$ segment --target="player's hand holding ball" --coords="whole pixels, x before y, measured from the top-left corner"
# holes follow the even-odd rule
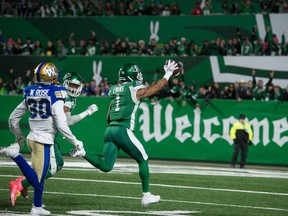
[[[168,81],[171,76],[173,76],[174,77],[179,75],[180,71],[178,64],[173,60],[166,60],[165,65],[163,66],[165,73],[164,78]]]

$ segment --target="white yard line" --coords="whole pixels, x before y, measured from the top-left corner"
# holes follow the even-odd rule
[[[273,192],[261,191],[241,190],[234,189],[218,188],[199,187],[191,186],[176,185],[156,184],[150,183],[151,186],[171,188],[187,189],[200,190],[216,191],[229,192],[242,193],[257,194],[261,194],[279,196],[288,196],[288,193],[281,193]],[[64,181],[69,181],[84,182],[88,182],[107,183],[113,184],[130,185],[138,185],[141,183],[135,182],[116,181],[108,180],[86,179],[72,178],[66,178],[54,177],[49,179],[52,181],[57,181],[55,180]],[[0,174],[0,177],[16,178],[20,176],[12,175],[6,175]],[[6,190],[4,189],[0,189],[1,190]]]
[[[248,177],[275,178],[288,179],[288,169],[283,170],[257,169],[240,169],[234,168],[212,167],[203,166],[185,165],[170,165],[172,164],[159,165],[154,163],[149,165],[150,173],[177,174],[203,175],[218,176],[227,176]],[[81,162],[77,161],[65,161],[63,170],[78,170],[87,171],[96,170],[101,172],[83,159]],[[136,162],[117,162],[114,167],[114,169],[110,172],[125,173],[138,173],[138,166]],[[0,159],[0,167],[16,166],[15,162],[11,161],[6,161],[8,160],[2,161]]]
[[[183,200],[175,200],[161,199],[160,203],[161,202],[181,203],[189,204],[193,204],[206,205],[215,206],[234,207],[239,208],[258,209],[264,210],[279,211],[288,212],[288,209],[276,208],[267,207],[259,206],[236,205],[230,204],[215,203],[205,202],[199,202]],[[122,196],[106,195],[96,194],[70,193],[62,192],[56,192],[47,191],[43,192],[46,194],[61,195],[73,196],[98,197],[106,198],[121,199],[139,200],[142,199],[138,197]],[[4,190],[2,189],[0,189],[0,190]]]

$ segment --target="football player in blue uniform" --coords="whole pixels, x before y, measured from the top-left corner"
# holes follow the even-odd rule
[[[82,78],[79,74],[74,72],[70,72],[65,75],[63,79],[63,86],[66,86],[68,96],[65,100],[64,107],[64,111],[66,115],[68,125],[71,126],[85,118],[86,116],[91,115],[99,109],[95,103],[91,105],[83,112],[79,114],[75,115],[70,115],[76,106],[77,97],[81,94],[82,88]],[[16,198],[21,194],[27,201],[28,197],[28,187],[31,185],[25,177],[20,177],[14,180],[9,183],[10,193],[10,202],[13,207],[16,203]],[[63,158],[61,153],[59,144],[55,141],[53,148],[55,151],[51,151],[50,160],[50,165],[45,179],[49,178],[53,176],[63,168],[64,162]]]
[[[24,100],[14,109],[9,118],[9,124],[10,130],[16,137],[16,142],[8,147],[0,149],[0,152],[9,156],[15,161],[24,175],[34,188],[34,199],[30,215],[50,215],[50,211],[46,210],[42,207],[42,198],[44,187],[44,180],[50,164],[50,157],[53,147],[55,136],[58,131],[64,136],[67,141],[74,145],[76,149],[81,150],[83,147],[83,143],[76,138],[72,133],[67,123],[67,119],[63,108],[65,99],[67,95],[66,88],[59,85],[59,72],[55,65],[49,62],[43,62],[38,65],[34,71],[34,77],[36,84],[25,88],[24,93]],[[25,139],[19,126],[19,122],[26,112],[30,113],[29,122],[30,131],[27,137],[27,144],[31,154],[31,167],[20,153],[20,146],[22,146]]]

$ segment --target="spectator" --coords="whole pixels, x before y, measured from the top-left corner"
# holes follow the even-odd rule
[[[211,55],[211,50],[209,45],[209,41],[207,39],[203,41],[203,43],[200,53],[200,55],[208,56]]]
[[[214,82],[212,87],[211,92],[215,99],[219,99],[223,98],[223,92],[218,82]]]
[[[251,56],[253,53],[253,47],[251,43],[250,42],[248,37],[246,37],[243,42],[241,46],[241,55],[244,56]]]
[[[247,83],[246,98],[244,99],[252,100],[253,98],[253,83],[250,79]]]
[[[156,15],[159,16],[161,16],[164,10],[164,6],[162,2],[159,2],[157,5]]]
[[[86,42],[84,39],[81,39],[79,45],[80,46],[76,49],[78,49],[77,53],[80,55],[86,55],[87,51],[87,47]]]
[[[49,40],[47,43],[47,46],[45,50],[45,54],[48,56],[53,56],[57,54],[56,51],[56,49],[52,41]]]
[[[261,13],[264,15],[269,15],[267,14],[271,13],[271,2],[267,1],[264,2],[263,0],[260,0],[260,5]]]
[[[152,0],[150,6],[149,5],[146,9],[146,13],[144,14],[149,15],[156,16],[158,12],[158,9],[155,2]]]
[[[130,3],[129,1],[128,7],[126,11],[126,15],[129,16],[135,16],[136,15],[135,10],[134,2],[132,0]]]
[[[199,86],[197,98],[203,99],[206,106],[210,105],[209,104],[209,100],[214,98],[214,96],[212,92],[211,91],[212,88],[209,86],[201,86],[200,88]]]
[[[261,79],[258,80],[256,86],[256,70],[254,69],[252,70],[253,86],[254,87],[253,94],[253,99],[256,100],[265,100],[266,96],[266,88],[264,87],[263,80]],[[267,87],[272,84],[272,82],[274,77],[274,73],[275,72],[271,71],[269,80],[268,81],[266,85],[266,87]]]
[[[171,15],[170,6],[169,4],[166,4],[164,8],[164,10],[163,10],[161,15],[164,16],[170,16]]]
[[[171,15],[180,15],[181,13],[178,3],[172,3],[171,8]]]
[[[192,56],[196,57],[194,56],[199,56],[200,54],[200,49],[198,44],[196,43],[192,43],[190,42],[188,46],[189,55]]]
[[[96,90],[97,86],[96,85],[96,81],[95,80],[91,80],[90,83],[89,87],[88,88],[88,92],[89,90],[88,95],[91,96],[91,95],[94,96],[96,95]]]
[[[6,83],[4,83],[2,78],[0,76],[0,95],[6,95],[6,87],[5,89]]]
[[[239,85],[236,89],[235,87],[235,95],[238,102],[239,100],[239,102],[244,99],[246,99],[246,95],[247,89],[246,83],[244,79],[242,79],[239,81]]]
[[[14,40],[11,38],[10,37],[7,41],[7,44],[4,43],[3,48],[3,54],[6,55],[14,55]]]
[[[233,43],[233,38],[229,38],[228,41],[228,42],[225,48],[227,52],[227,55],[230,56],[235,56],[237,52],[237,51]]]
[[[230,13],[230,9],[229,6],[228,1],[224,0],[222,3],[221,8],[221,13],[225,15],[229,14]]]
[[[145,1],[146,0],[137,0],[136,3],[135,7],[136,13],[138,16],[141,15],[145,15],[146,8]]]
[[[229,86],[225,86],[223,94],[223,99],[236,99],[235,93],[235,89],[234,84],[230,83],[232,84],[229,84]]]
[[[188,56],[188,52],[187,47],[188,47],[187,45],[187,41],[185,37],[182,37],[178,43],[177,50],[177,55],[183,57],[184,57]]]
[[[59,46],[59,49],[57,53],[58,57],[61,59],[66,57],[69,51],[68,50],[64,45],[64,44],[61,43]]]
[[[266,30],[265,43],[266,41],[269,45],[269,47],[271,51],[271,55],[274,56],[279,56],[281,53],[281,45],[278,40],[277,35],[271,33],[271,29],[270,26],[268,26],[267,25]]]
[[[288,54],[288,41],[286,44],[285,32],[282,33],[281,48],[281,55],[287,56]]]
[[[244,1],[240,9],[240,14],[255,14],[256,12],[256,10],[254,6],[251,1],[252,0],[244,0]]]
[[[288,13],[288,4],[287,0],[283,0],[280,4],[279,11],[279,13]]]
[[[211,3],[211,0],[204,0],[204,4],[202,8],[201,6],[203,13],[203,15],[210,15],[214,13],[213,7]]]
[[[282,95],[281,89],[279,85],[275,85],[273,86],[274,88],[274,92],[273,97],[270,97],[270,100],[274,100],[277,101],[281,99],[281,95]]]
[[[34,42],[34,46],[33,55],[44,55],[44,50],[40,41],[41,40],[37,40]]]
[[[144,40],[139,40],[138,45],[139,51],[139,55],[142,56],[146,56],[148,52],[146,46],[146,45]]]
[[[239,14],[240,12],[238,6],[239,5],[235,2],[236,3],[233,3],[231,7],[229,12],[231,13],[229,14]]]
[[[27,37],[26,42],[21,48],[22,55],[23,55],[27,56],[32,54],[33,53],[34,45],[33,45],[31,37]]]
[[[288,101],[288,85],[287,85],[283,93],[279,98],[279,100],[283,102],[284,101]]]
[[[203,15],[203,10],[201,9],[201,5],[199,1],[196,1],[195,3],[194,10],[193,8],[190,14],[191,15],[195,16],[196,15]]]
[[[88,42],[87,51],[86,55],[88,56],[92,56],[96,55],[96,48],[95,43],[93,39],[90,39]]]

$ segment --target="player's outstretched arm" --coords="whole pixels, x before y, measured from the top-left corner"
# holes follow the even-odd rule
[[[64,111],[67,119],[67,123],[69,126],[73,125],[77,123],[89,115],[89,116],[93,114],[94,112],[98,111],[98,106],[95,104],[90,105],[84,112],[83,112],[77,115],[71,115],[71,112],[69,107],[65,106],[64,107]]]
[[[164,66],[163,67],[165,71],[165,74],[163,78],[161,79],[155,84],[147,88],[142,88],[137,91],[136,96],[139,101],[141,98],[145,98],[153,95],[160,91],[165,85],[167,85],[169,79],[172,75],[174,70],[178,69],[178,66],[176,62],[172,60],[167,60]]]

